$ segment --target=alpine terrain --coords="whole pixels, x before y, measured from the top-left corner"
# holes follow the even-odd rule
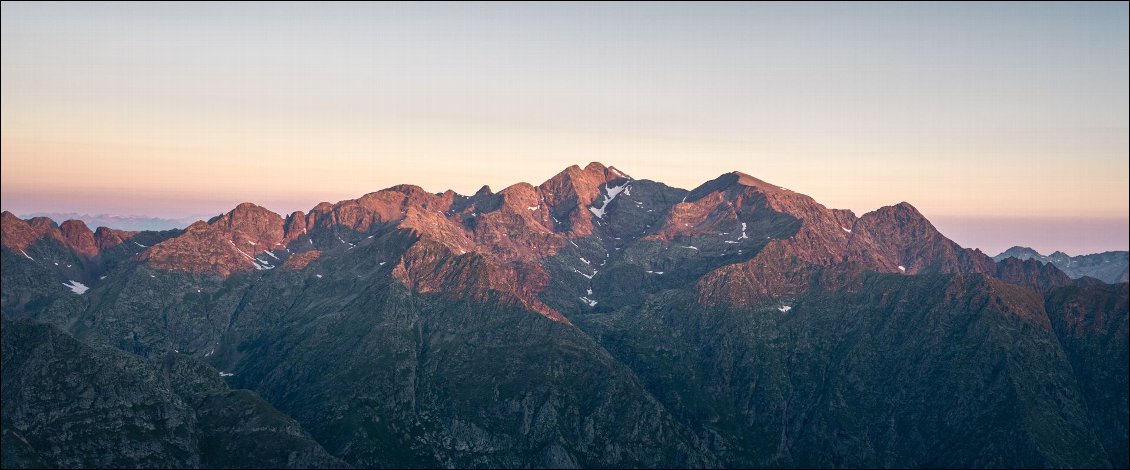
[[[1092,277],[1108,283],[1128,282],[1128,269],[1130,269],[1130,252],[1124,251],[1114,251],[1076,256],[1071,256],[1059,251],[1047,256],[1027,247],[1015,246],[992,258],[998,262],[1006,258],[1016,258],[1022,260],[1035,259],[1042,263],[1051,263],[1061,270],[1071,278],[1076,279],[1086,276]]]
[[[695,467],[1128,467],[1128,289],[1123,252],[1121,276],[1098,275],[1037,256],[993,258],[950,241],[905,201],[863,214],[826,207],[809,197],[740,172],[727,173],[690,190],[632,177],[611,166],[569,167],[547,181],[464,195],[401,185],[292,214],[277,214],[249,202],[180,230],[154,231],[93,230],[81,221],[2,215],[2,467]]]

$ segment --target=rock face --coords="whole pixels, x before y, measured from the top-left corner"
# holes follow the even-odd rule
[[[1071,364],[1086,401],[1087,411],[1097,428],[1102,430],[1098,436],[1114,467],[1124,466],[1130,457],[1128,450],[1128,417],[1130,410],[1126,389],[1130,386],[1123,368],[1130,351],[1127,312],[1130,307],[1127,302],[1127,283],[1116,285],[1093,285],[1082,288],[1062,288],[1054,290],[1046,297],[1045,304],[1052,324]]]
[[[1064,273],[1051,264],[1041,264],[1033,259],[1021,260],[1009,257],[996,263],[996,277],[1011,283],[1028,287],[1041,292],[1045,292],[1054,288],[1072,284],[1072,280]]]
[[[149,362],[118,350],[86,346],[51,326],[11,321],[3,319],[3,442],[5,467],[101,467],[124,468],[149,467],[202,467],[206,468],[263,466],[283,468],[344,467],[344,463],[326,453],[301,427],[247,390],[230,391],[214,369],[189,358],[172,355]]]
[[[273,252],[285,250],[283,243],[283,218],[268,210],[250,203],[244,203],[229,212],[210,221],[193,223],[179,236],[162,242],[141,254],[140,258],[157,269],[195,273],[208,273],[224,276],[240,271],[273,269],[280,258]]]
[[[992,258],[996,261],[1000,262],[1009,258],[1015,258],[1021,260],[1033,259],[1043,264],[1051,264],[1073,279],[1078,279],[1084,277],[1090,277],[1112,284],[1127,282],[1127,274],[1130,267],[1130,252],[1124,251],[1113,251],[1072,257],[1059,251],[1047,256],[1042,255],[1031,248],[1015,246]]]
[[[878,209],[861,217],[852,233],[853,251],[862,261],[872,257],[880,258],[864,264],[884,268],[892,273],[891,264],[899,272],[911,274],[938,272],[957,273],[961,272],[990,274],[995,271],[994,262],[987,256],[978,251],[965,249],[943,236],[924,216],[908,203],[903,203]]]
[[[284,216],[249,203],[176,232],[126,232],[3,214],[2,284],[5,466],[663,467],[1028,467],[1124,466],[1126,447],[1126,284],[1109,286],[1090,278],[1071,279],[1052,263],[988,257],[950,241],[910,204],[900,203],[858,216],[742,173],[728,173],[689,191],[631,177],[612,166],[572,166],[540,185],[520,183],[495,192],[486,187],[468,196],[401,185]]]

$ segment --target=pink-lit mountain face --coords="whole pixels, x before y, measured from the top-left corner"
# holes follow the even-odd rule
[[[712,265],[686,281],[698,286],[701,302],[743,305],[794,295],[809,288],[814,274],[833,268],[912,275],[926,273],[965,273],[997,276],[994,260],[978,251],[965,249],[941,235],[914,207],[904,202],[858,216],[848,210],[828,209],[811,198],[738,172],[725,174],[688,192],[649,181],[637,181],[619,170],[594,162],[583,168],[573,166],[535,187],[521,182],[496,193],[485,187],[470,197],[449,192],[433,194],[411,185],[400,185],[334,204],[321,203],[309,211],[282,216],[249,202],[206,222],[200,221],[149,247],[136,242],[127,247],[138,263],[156,270],[218,276],[282,269],[308,269],[317,258],[327,263],[371,242],[377,232],[399,230],[416,239],[406,250],[381,258],[393,277],[410,289],[476,296],[488,291],[558,321],[567,321],[561,312],[538,299],[550,283],[551,261],[560,257],[563,249],[582,252],[567,283],[575,287],[580,307],[585,307],[587,286],[600,277],[599,263],[607,264],[617,252],[631,253],[641,245],[664,244],[664,251],[684,250]],[[23,221],[5,212],[3,221],[4,247],[24,254],[35,243],[53,239],[85,262],[97,265],[101,253],[125,243],[138,233],[103,229],[93,234],[82,222],[70,220],[57,227],[44,217]],[[1040,268],[1009,267],[1002,270],[1003,278],[1028,286],[1047,287],[1061,281],[1038,281]],[[95,268],[82,280],[96,283]],[[622,226],[638,219],[644,227]]]
[[[230,387],[250,389],[293,420],[311,461],[359,466],[1108,466],[1126,455],[1126,376],[1126,285],[1070,278],[1050,263],[1009,258],[998,261],[948,240],[916,208],[904,202],[857,215],[739,172],[724,174],[689,191],[634,178],[611,166],[572,166],[539,185],[520,183],[495,192],[486,187],[469,196],[402,185],[283,216],[249,202],[182,230],[129,232],[2,213],[4,319],[47,323],[87,343],[153,361],[158,372],[182,360],[222,378]],[[4,409],[19,434],[63,439],[21,411]],[[68,452],[30,447],[29,454],[46,462],[63,462]],[[38,391],[44,377],[21,374],[14,386]],[[153,462],[182,465],[218,462],[153,458]],[[199,382],[173,373],[170,383]]]

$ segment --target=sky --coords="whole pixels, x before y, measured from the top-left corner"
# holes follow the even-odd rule
[[[90,212],[175,217],[218,214],[248,200],[283,213],[404,183],[469,194],[485,183],[497,190],[521,181],[538,184],[570,165],[599,161],[640,177],[688,189],[734,169],[814,197],[824,205],[862,213],[902,201],[909,201],[959,244],[993,253],[1016,244],[1077,254],[1128,248],[1130,126],[1127,3],[840,3],[766,4],[705,3],[369,4],[345,3],[4,3],[1,13],[0,193],[3,209],[15,212]]]

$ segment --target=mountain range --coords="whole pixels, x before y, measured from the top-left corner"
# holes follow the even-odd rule
[[[1130,277],[1128,271],[1130,267],[1130,252],[1124,251],[1114,251],[1076,256],[1071,256],[1059,251],[1047,256],[1043,255],[1031,248],[1015,246],[992,258],[998,262],[1006,258],[1016,258],[1021,260],[1034,259],[1042,263],[1050,263],[1054,265],[1070,277],[1076,279],[1086,276],[1092,277],[1107,283],[1127,282]]]
[[[630,176],[615,168],[593,163],[566,169],[538,186],[521,182],[496,192],[485,186],[471,196],[401,185],[292,214],[277,214],[248,202],[209,220],[166,231],[91,230],[82,221],[2,215],[3,466],[378,467],[1127,467],[1128,283],[1069,276],[1055,263],[1009,256],[997,260],[948,240],[916,208],[904,202],[863,214],[827,208],[810,197],[739,172],[726,173],[689,191]]]
[[[78,220],[84,222],[87,226],[96,228],[101,227],[133,231],[152,230],[157,231],[183,228],[200,219],[194,216],[175,218],[167,218],[133,215],[95,214],[37,212],[21,216],[27,219],[39,217],[44,217],[59,221],[72,220]]]

